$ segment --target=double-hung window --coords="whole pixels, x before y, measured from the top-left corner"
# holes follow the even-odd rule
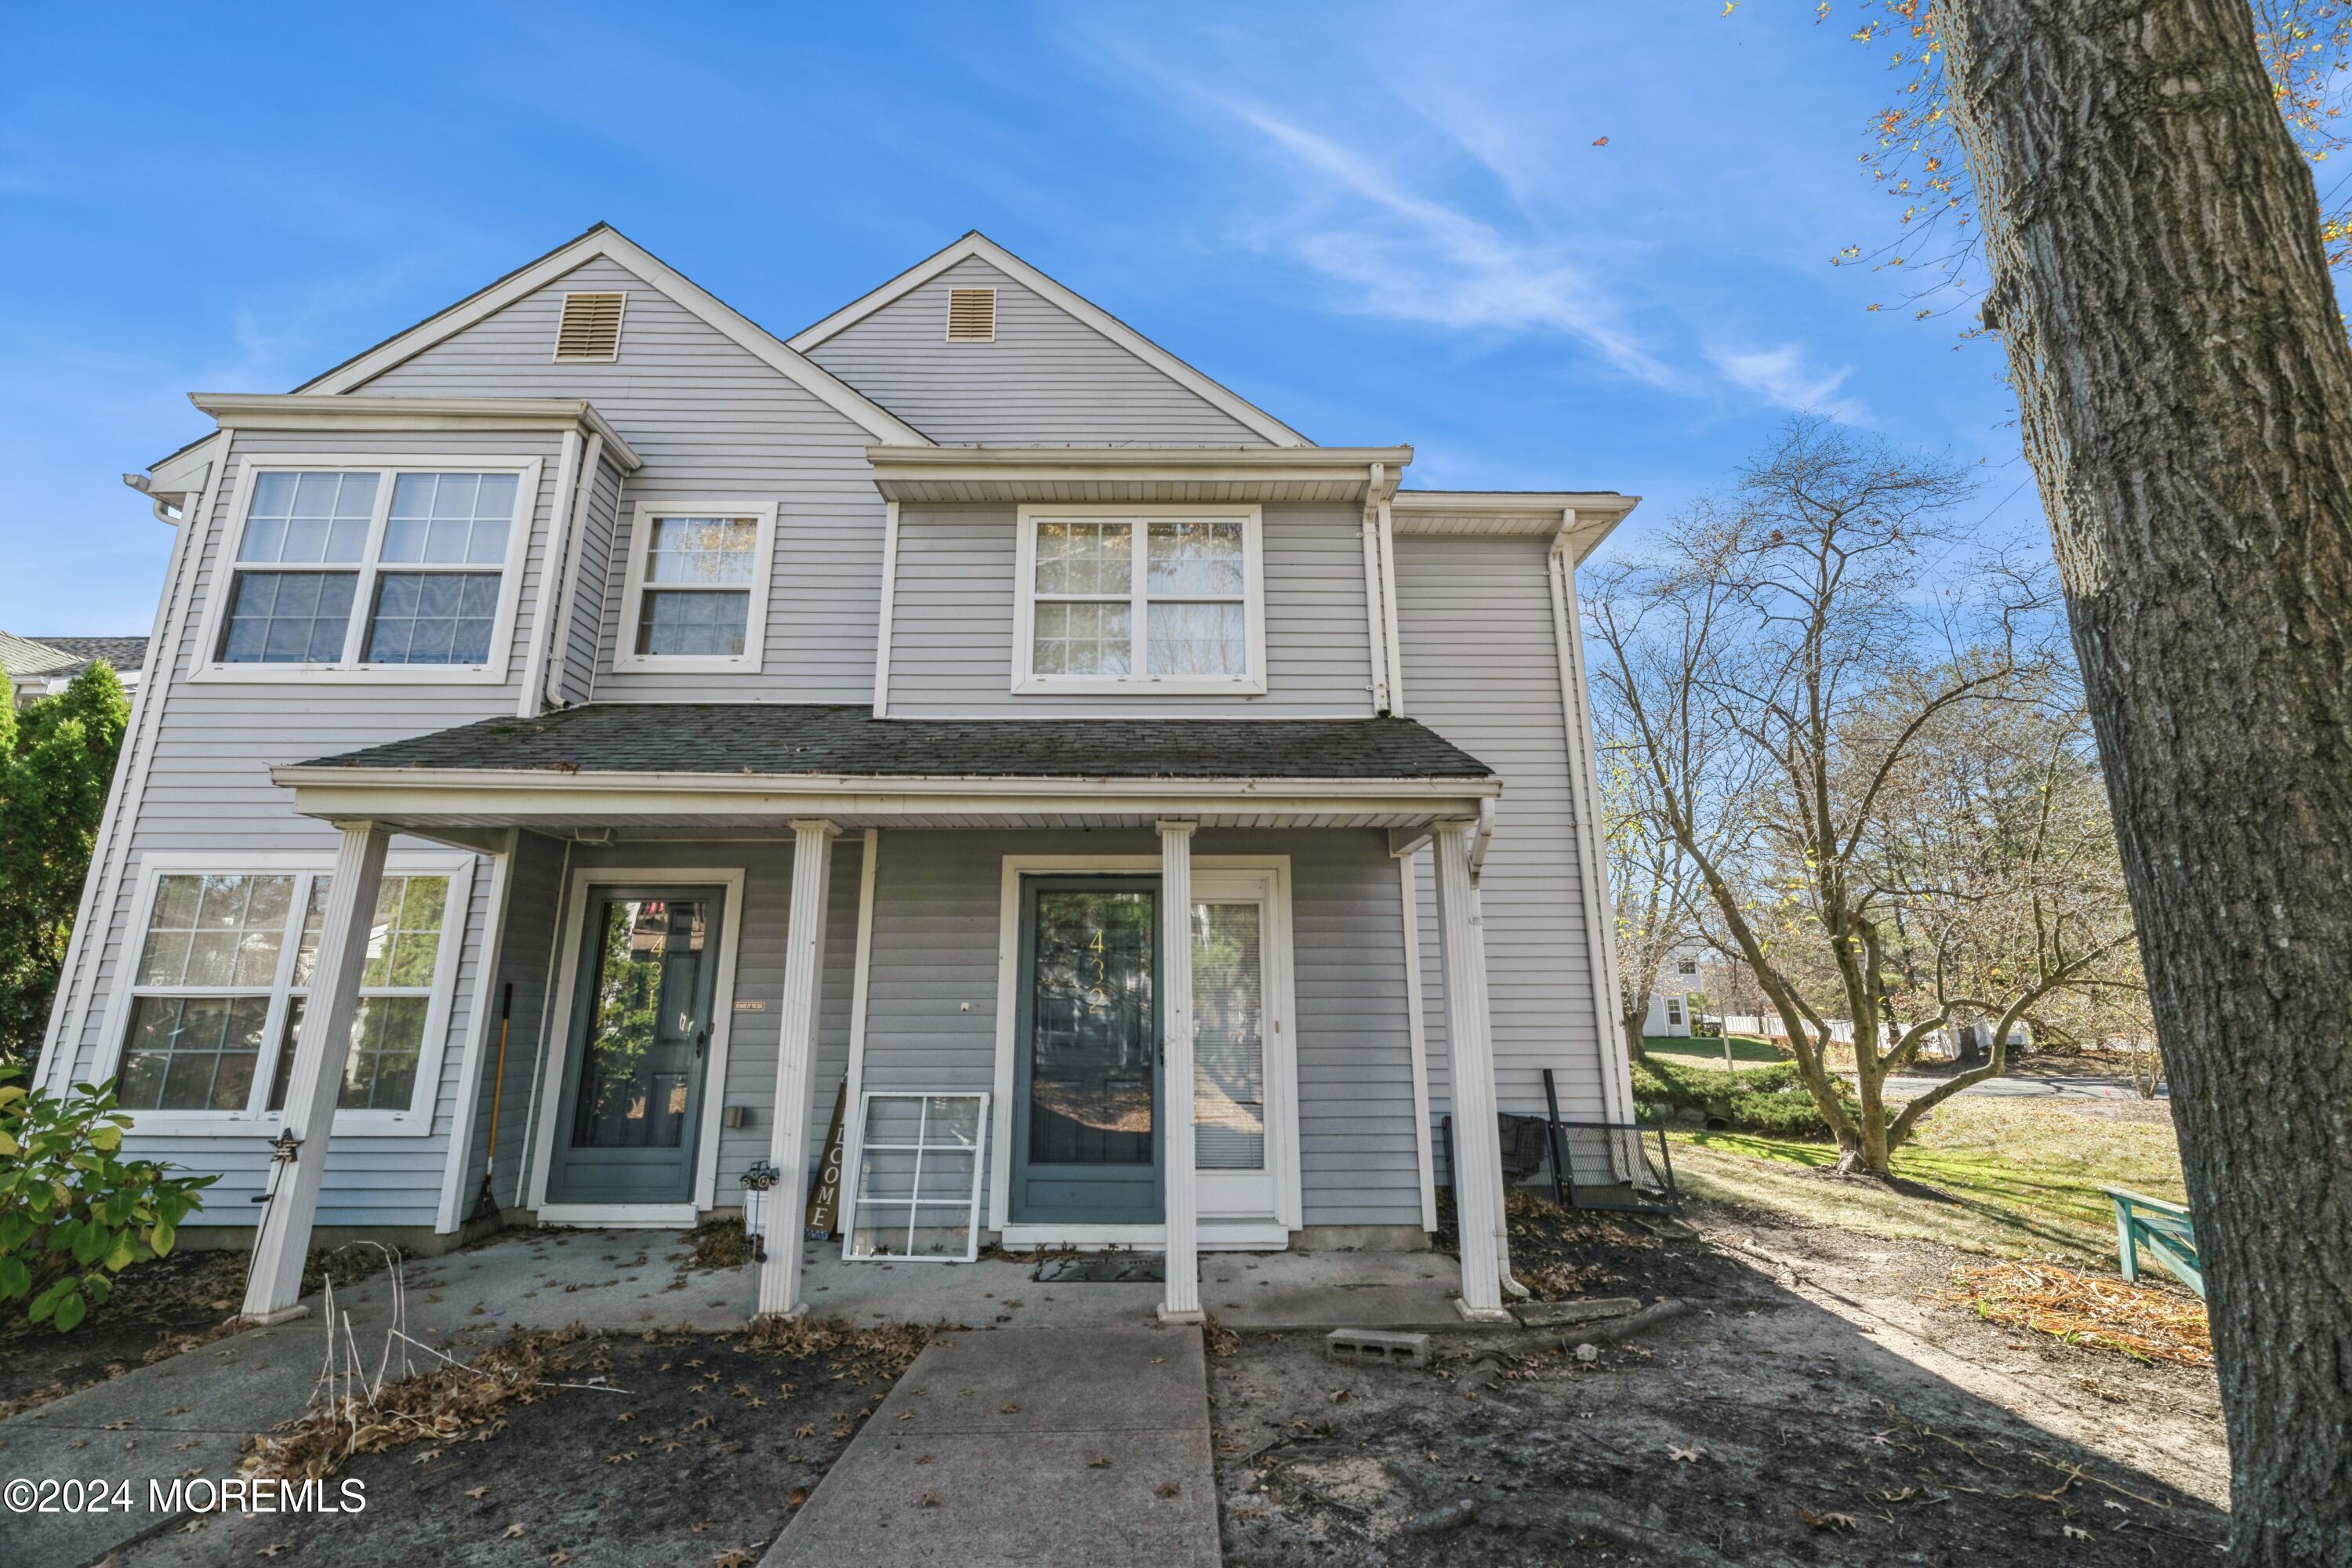
[[[1033,506],[1020,509],[1018,565],[1020,595],[1013,689],[1024,693],[1150,691],[1175,694],[1253,694],[1265,692],[1262,518],[1255,506],[1135,507]]]
[[[455,458],[362,466],[358,460],[255,459],[247,464],[208,635],[207,679],[272,679],[294,673],[404,680],[504,680],[539,468],[537,461],[490,464]]]
[[[141,929],[119,1016],[118,1096],[143,1124],[195,1131],[274,1118],[283,1110],[297,1035],[307,1008],[332,874],[325,869],[282,865],[266,869],[227,870],[158,868],[144,880]],[[339,1073],[338,1112],[383,1131],[425,1131],[463,929],[471,860],[414,857],[384,873],[371,923],[357,1012]]]
[[[640,501],[635,509],[615,669],[754,673],[761,668],[776,524],[774,502],[683,500]]]

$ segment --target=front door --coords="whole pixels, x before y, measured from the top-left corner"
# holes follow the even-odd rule
[[[1157,878],[1057,877],[1024,879],[1023,888],[1010,1205],[1012,1221],[1106,1225],[1155,1224],[1161,1219],[1161,1154],[1156,1111],[1160,1075],[1160,999],[1156,986],[1160,928]]]
[[[599,888],[587,900],[555,1145],[546,1196],[551,1203],[622,1205],[688,1203],[693,1199],[703,1071],[712,1025],[722,891],[716,888]]]

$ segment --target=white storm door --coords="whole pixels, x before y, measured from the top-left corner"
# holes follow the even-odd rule
[[[1291,1046],[1276,925],[1287,913],[1278,908],[1272,873],[1197,872],[1188,927],[1192,945],[1196,1192],[1201,1219],[1274,1221],[1280,1213],[1281,1179],[1290,1151],[1286,1061]]]

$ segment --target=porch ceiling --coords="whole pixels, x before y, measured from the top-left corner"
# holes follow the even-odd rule
[[[499,719],[272,771],[275,781],[294,790],[298,813],[336,820],[370,820],[462,843],[511,826],[550,831],[779,830],[793,817],[826,817],[845,827],[1116,827],[1181,816],[1210,827],[1416,827],[1487,812],[1501,785],[1487,767],[1411,720],[876,721],[864,709],[771,704],[592,704],[531,720]]]

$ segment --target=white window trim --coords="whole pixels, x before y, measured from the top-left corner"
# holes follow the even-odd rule
[[[908,1262],[971,1262],[978,1257],[982,1192],[988,1170],[985,1151],[975,1148],[972,1187],[968,1202],[967,1238],[964,1250],[959,1255],[903,1253],[857,1253],[854,1250],[863,1184],[863,1151],[868,1147],[864,1136],[874,1101],[890,1100],[929,1100],[934,1099],[978,1100],[977,1134],[985,1142],[991,1127],[991,1094],[980,1090],[861,1090],[856,1108],[861,1157],[857,1167],[845,1167],[840,1226],[843,1237],[841,1257],[845,1261]],[[926,1153],[955,1153],[949,1144],[884,1144],[870,1146],[918,1154],[912,1179],[919,1195],[921,1156]],[[946,1208],[948,1204],[908,1204],[910,1228],[914,1210],[925,1207]],[[902,1205],[877,1199],[874,1206],[894,1209]]]
[[[100,1082],[120,1073],[126,1043],[124,1037],[137,988],[133,982],[162,877],[173,874],[289,874],[297,880],[274,979],[254,1089],[246,1110],[132,1110],[134,1136],[247,1137],[272,1135],[282,1124],[282,1112],[253,1109],[268,1099],[292,989],[291,979],[310,877],[333,871],[336,857],[331,853],[150,854],[142,859],[130,924],[124,928],[98,1053],[88,1081]],[[384,875],[437,875],[448,878],[447,901],[417,1068],[417,1092],[405,1110],[337,1109],[331,1131],[334,1136],[417,1137],[430,1134],[439,1098],[441,1069],[471,906],[472,883],[477,856],[428,851],[399,851],[387,855]]]
[[[656,497],[637,499],[632,510],[624,591],[613,662],[614,673],[652,672],[759,674],[763,667],[765,621],[773,584],[773,561],[778,524],[778,502],[688,496],[677,498]],[[743,654],[735,656],[642,655],[635,652],[646,589],[671,589],[680,584],[653,584],[646,580],[652,521],[669,517],[753,518],[758,522],[751,580],[742,589],[749,598]]]
[[[727,1096],[729,1054],[747,872],[742,868],[647,867],[574,868],[564,898],[563,919],[556,946],[558,968],[553,1006],[544,1022],[546,1073],[539,1081],[535,1132],[525,1156],[531,1160],[527,1203],[541,1224],[693,1224],[714,1205],[722,1105]],[[598,886],[717,886],[722,889],[721,931],[710,1035],[701,1089],[703,1106],[696,1155],[695,1192],[690,1204],[549,1204],[546,1194],[569,1068],[572,1067],[571,1025],[581,965],[581,944],[592,890]]]
[[[1261,695],[1266,693],[1263,508],[1255,504],[1112,503],[1024,504],[1018,509],[1014,641],[1011,690],[1019,695],[1085,694]],[[1244,529],[1247,675],[1240,677],[1154,677],[1144,673],[1149,598],[1144,566],[1148,524],[1153,521],[1242,521]],[[1036,533],[1039,521],[1081,520],[1134,523],[1137,566],[1130,587],[1132,651],[1129,675],[1041,675],[1034,672]],[[1169,599],[1181,603],[1188,595],[1170,595]]]
[[[1265,1005],[1276,1027],[1266,1045],[1266,1157],[1276,1174],[1276,1215],[1271,1226],[1204,1215],[1198,1223],[1202,1245],[1210,1247],[1281,1247],[1303,1224],[1297,1078],[1297,1017],[1293,950],[1291,858],[1286,855],[1194,855],[1192,861],[1196,899],[1206,882],[1213,895],[1254,896],[1241,889],[1244,873],[1270,879],[1269,926],[1264,934],[1271,983]],[[1153,1246],[1165,1237],[1162,1224],[1115,1225],[1048,1222],[1011,1223],[1009,1215],[1022,912],[1021,883],[1024,876],[1087,874],[1159,875],[1163,861],[1155,854],[1135,855],[1006,855],[1002,862],[997,1008],[988,1198],[989,1227],[1000,1231],[1003,1245]]]
[[[195,681],[264,684],[310,683],[414,685],[504,684],[509,678],[522,582],[537,507],[543,458],[481,455],[251,454],[237,460],[228,513],[207,581],[201,636],[189,679]],[[516,512],[510,522],[488,659],[485,665],[370,665],[359,660],[372,611],[375,580],[385,567],[377,560],[391,504],[394,477],[401,472],[516,473]],[[358,576],[342,658],[328,663],[229,663],[218,658],[241,545],[259,474],[274,471],[372,471],[385,477],[380,484],[360,563],[321,563],[318,571],[352,570]]]

